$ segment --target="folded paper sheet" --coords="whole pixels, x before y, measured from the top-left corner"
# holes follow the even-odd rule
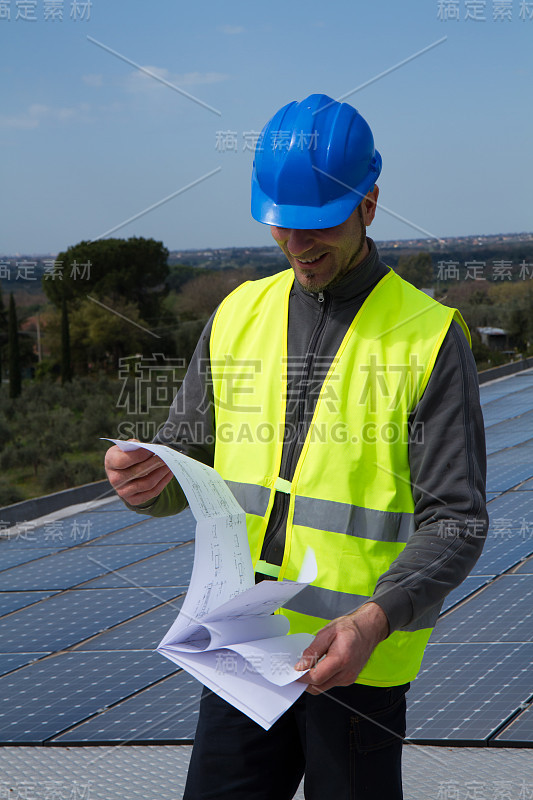
[[[295,671],[293,666],[314,637],[308,633],[288,635],[289,622],[286,618],[272,613],[285,604],[316,578],[317,568],[314,553],[308,549],[297,581],[265,581],[255,584],[246,528],[245,513],[221,477],[215,470],[164,445],[111,440],[124,451],[143,448],[159,456],[178,479],[196,519],[195,556],[189,588],[180,613],[156,650],[181,667],[267,730],[289,708],[305,689],[305,684],[296,681],[305,673]]]

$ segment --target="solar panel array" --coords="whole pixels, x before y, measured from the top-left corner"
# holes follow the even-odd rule
[[[480,388],[486,428],[488,460],[487,483],[490,524],[489,533],[482,555],[468,578],[446,600],[425,654],[421,670],[408,693],[408,739],[417,743],[507,746],[533,746],[533,525],[533,371],[527,371]]]
[[[190,576],[194,552],[195,521],[189,510],[175,518],[153,519],[129,511],[117,500],[77,515],[41,525],[23,524],[0,541],[0,742],[26,744],[155,740],[167,739],[190,741],[194,734],[201,685],[153,651],[178,614]]]
[[[153,651],[177,615],[185,594],[193,562],[195,522],[189,510],[175,517],[157,519],[136,515],[116,500],[88,511],[37,526],[28,522],[0,537],[0,743],[72,745],[84,744],[188,742],[194,738],[201,684]],[[408,736],[414,742],[489,744],[493,746],[533,745],[533,459],[533,370],[481,387],[488,446],[488,497],[491,526],[484,552],[469,577],[446,598],[419,675],[409,691]]]

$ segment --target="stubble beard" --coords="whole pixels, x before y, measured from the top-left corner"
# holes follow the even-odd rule
[[[362,214],[359,206],[358,211],[361,224],[361,231],[359,243],[356,251],[346,266],[340,270],[334,277],[324,283],[319,280],[314,280],[315,276],[312,272],[308,273],[307,280],[304,284],[301,282],[295,272],[295,277],[300,286],[306,291],[315,293],[332,288],[336,285],[350,272],[358,265],[358,260],[366,244],[366,227],[363,222]]]

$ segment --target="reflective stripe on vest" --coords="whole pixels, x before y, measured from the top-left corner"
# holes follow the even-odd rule
[[[350,504],[299,496],[295,496],[294,524],[349,535],[389,542],[406,542],[414,530],[414,521],[412,513],[388,512],[354,506]],[[239,483],[228,480],[227,484],[242,507],[248,513],[263,517],[266,513],[271,490],[265,487]]]
[[[333,617],[348,613],[372,597],[377,581],[403,549],[413,529],[413,504],[408,455],[408,419],[425,389],[441,345],[455,313],[424,295],[391,271],[375,287],[352,322],[324,380],[309,429],[291,482],[278,480],[284,435],[287,376],[287,328],[289,295],[293,281],[292,269],[280,274],[239,287],[220,306],[213,323],[210,348],[215,402],[216,433],[215,468],[220,472],[247,513],[248,533],[253,564],[260,559],[263,542],[276,491],[287,492],[289,499],[284,555],[278,578],[296,579],[308,545],[314,549],[319,569],[318,578],[282,611],[291,621],[291,632],[306,631],[314,633]],[[418,671],[424,648],[439,610],[435,608],[403,630],[395,632],[377,647],[357,681],[372,685],[394,685],[412,680]]]

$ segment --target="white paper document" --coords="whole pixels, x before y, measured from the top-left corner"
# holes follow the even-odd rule
[[[124,451],[142,448],[159,456],[171,470],[182,487],[196,520],[195,555],[189,589],[177,618],[156,649],[267,730],[294,702],[307,686],[296,680],[306,673],[294,670],[293,666],[313,639],[311,633],[288,634],[289,622],[284,616],[273,614],[316,578],[317,566],[313,550],[307,550],[297,581],[265,581],[255,584],[246,528],[246,515],[220,475],[215,470],[164,445],[129,442],[112,439]]]

